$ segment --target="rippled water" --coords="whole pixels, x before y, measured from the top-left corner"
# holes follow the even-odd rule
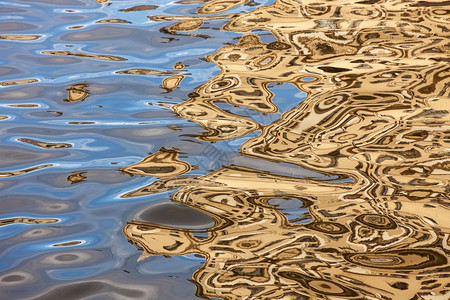
[[[0,139],[0,296],[7,299],[450,299],[450,215],[449,208],[450,140],[449,93],[450,13],[448,1],[370,0],[366,1],[226,0],[138,1],[92,0],[18,0],[0,2]]]

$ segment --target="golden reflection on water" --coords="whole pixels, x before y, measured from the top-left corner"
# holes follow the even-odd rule
[[[20,79],[22,80],[18,80],[6,81],[0,82],[0,86],[10,86],[19,85],[35,83],[39,81],[38,79]]]
[[[47,224],[54,223],[58,222],[58,219],[47,219],[29,218],[11,218],[7,219],[0,219],[0,226],[4,226],[17,223],[30,224]]]
[[[86,175],[85,177],[86,172],[75,172],[71,174],[70,174],[67,179],[71,184],[74,184],[86,181]]]
[[[97,21],[94,23],[126,23],[131,24],[132,22],[122,19],[104,19],[102,20]]]
[[[178,150],[173,148],[169,149],[161,148],[159,151],[146,157],[140,162],[126,167],[121,169],[121,172],[131,175],[149,176],[158,177],[171,177],[181,175],[188,172],[192,169],[191,165],[189,163],[182,161],[178,159],[179,155]]]
[[[119,11],[124,12],[131,12],[140,11],[153,10],[159,7],[155,5],[137,5],[139,6],[135,6],[124,9],[120,9]]]
[[[43,51],[40,53],[47,55],[67,56],[82,57],[86,58],[102,60],[117,61],[126,61],[127,59],[117,56],[108,55],[92,54],[82,53],[67,51]]]
[[[0,36],[0,40],[4,40],[21,41],[31,41],[36,40],[42,37],[41,35],[30,35],[12,34],[3,34],[1,35]]]
[[[67,89],[68,95],[68,97],[63,101],[68,102],[73,102],[84,101],[89,95],[89,90],[87,89],[88,85],[86,84],[76,84]]]
[[[22,175],[39,170],[51,167],[54,165],[52,164],[41,164],[43,165],[34,166],[32,167],[19,170],[8,171],[0,172],[0,178],[4,178],[18,176]]]
[[[30,144],[41,148],[48,149],[52,149],[71,148],[72,146],[73,145],[66,143],[53,143],[41,141],[25,138],[19,138],[18,141]]]
[[[272,161],[289,163],[342,179],[337,181],[324,181],[275,175],[269,172],[237,166],[225,166],[202,177],[175,177],[191,170],[175,153],[152,154],[139,163],[123,169],[127,173],[166,178],[122,196],[135,197],[181,188],[172,195],[172,200],[207,214],[216,222],[214,227],[202,230],[179,229],[147,222],[129,222],[122,231],[143,252],[143,256],[200,254],[207,261],[193,274],[198,296],[225,299],[301,299],[305,298],[412,299],[446,299],[450,297],[448,256],[450,252],[449,183],[450,165],[449,68],[448,57],[450,47],[448,29],[450,11],[442,1],[340,1],[338,6],[325,1],[279,0],[268,6],[257,8],[251,12],[234,15],[222,30],[246,33],[236,45],[226,45],[206,58],[222,71],[190,94],[188,101],[170,107],[178,116],[198,123],[208,131],[197,139],[211,142],[235,139],[257,130],[262,133],[242,144],[240,150],[243,155]],[[269,90],[269,83],[290,83],[307,94],[306,99],[270,125],[220,109],[214,102],[224,102],[266,114],[278,112],[275,94]],[[207,1],[198,13],[223,12],[247,1],[223,1]],[[308,209],[308,213],[289,220],[277,207],[288,200]],[[183,18],[168,31],[196,30],[210,17]],[[256,29],[270,30],[276,42],[264,43],[251,31]],[[176,17],[152,16],[152,20],[177,20]]]

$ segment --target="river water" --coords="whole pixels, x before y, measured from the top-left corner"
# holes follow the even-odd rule
[[[368,0],[357,1],[291,0],[185,0],[174,1],[84,0],[17,0],[0,2],[0,250],[0,299],[437,299],[450,299],[450,193],[449,38],[450,10],[448,1]]]

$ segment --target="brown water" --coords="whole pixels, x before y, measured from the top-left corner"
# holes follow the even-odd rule
[[[62,250],[38,250],[40,234],[28,242],[24,232],[2,233],[7,239],[6,257],[17,262],[3,265],[0,283],[11,298],[33,297],[23,288],[34,285],[38,298],[141,299],[450,299],[450,159],[450,66],[450,3],[443,1],[305,1],[191,0],[120,6],[116,1],[100,1],[91,12],[110,16],[69,30],[80,34],[60,33],[53,46],[36,54],[55,66],[56,82],[18,77],[2,81],[7,107],[33,109],[33,102],[63,122],[41,122],[37,111],[15,126],[14,114],[5,114],[3,120],[10,123],[9,138],[2,151],[15,161],[2,163],[0,182],[6,189],[5,203],[16,197],[33,197],[33,191],[39,191],[34,202],[48,207],[37,212],[15,208],[1,220],[3,227],[34,225],[65,242],[55,244]],[[0,34],[3,40],[27,43],[40,38],[39,34]],[[38,258],[26,260],[11,252],[21,244],[34,250]],[[69,50],[56,43],[70,39],[98,51]],[[73,60],[90,62],[76,69],[81,78],[73,80],[66,68]],[[52,87],[66,92],[57,100],[45,100],[46,91]],[[49,277],[39,281],[35,269]],[[89,11],[85,7],[74,14],[80,16]],[[20,191],[28,183],[36,188]]]

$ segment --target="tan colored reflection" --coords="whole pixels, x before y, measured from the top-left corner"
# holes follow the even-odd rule
[[[0,82],[0,86],[11,86],[18,85],[29,84],[39,82],[39,80],[37,79],[22,79],[20,80],[16,80],[6,81]]]
[[[12,224],[16,224],[18,223],[35,225],[40,224],[47,224],[54,223],[58,222],[58,219],[54,219],[32,218],[11,218],[9,219],[0,219],[0,226],[4,226]]]
[[[450,298],[449,278],[450,230],[449,212],[450,160],[450,141],[448,41],[448,10],[440,2],[374,1],[366,2],[340,1],[338,6],[324,1],[279,0],[274,3],[234,17],[222,29],[245,33],[237,44],[223,47],[206,58],[221,68],[221,72],[190,94],[188,100],[171,107],[177,115],[198,123],[209,131],[198,138],[205,141],[233,140],[260,129],[260,135],[243,143],[240,149],[243,155],[279,162],[289,163],[339,178],[334,181],[277,176],[268,172],[235,166],[224,167],[198,179],[206,184],[188,183],[170,185],[170,177],[124,195],[130,197],[147,195],[176,186],[181,188],[172,195],[172,200],[200,211],[214,219],[215,227],[205,230],[179,229],[147,222],[128,222],[123,232],[146,256],[199,254],[205,257],[205,264],[193,276],[198,296],[225,299],[444,299]],[[272,83],[290,83],[307,94],[307,98],[270,125],[262,125],[264,121],[225,112],[214,103],[223,102],[266,114],[278,112],[274,95],[268,86]],[[269,30],[276,39],[275,43],[263,43],[258,36],[249,33],[255,30]],[[308,211],[292,215],[282,213],[282,203],[294,203]],[[208,1],[228,5],[232,1]],[[155,16],[153,20],[169,20]]]
[[[52,143],[44,142],[26,138],[20,138],[17,140],[23,142],[27,143],[46,149],[55,149],[68,148],[72,147],[72,145],[67,143]]]
[[[174,89],[178,87],[181,83],[181,81],[186,77],[183,75],[174,75],[163,79],[162,84],[163,88],[170,92]]]
[[[144,158],[141,162],[122,168],[121,172],[131,175],[149,176],[156,177],[171,177],[181,175],[190,171],[192,167],[191,167],[189,163],[182,161],[178,159],[179,153],[177,149],[173,148],[169,149],[161,148],[159,151]]]
[[[128,198],[144,196],[163,192],[175,189],[186,186],[220,186],[224,186],[224,184],[213,182],[196,177],[174,177],[172,178],[164,179],[160,179],[151,184],[128,193],[124,194],[121,198]]]
[[[70,241],[72,242],[68,242],[51,245],[54,247],[68,247],[78,245],[82,243],[82,241]]]
[[[90,121],[75,121],[71,122],[67,122],[67,124],[82,125],[89,125],[96,124],[96,122]]]
[[[0,40],[4,40],[21,41],[31,41],[36,40],[42,37],[42,35],[28,35],[10,34],[3,34],[1,35],[0,36]]]
[[[69,26],[68,29],[78,29],[86,27],[83,25],[76,25],[74,26]]]
[[[74,184],[86,181],[87,177],[85,176],[86,172],[75,172],[71,174],[70,174],[67,179],[71,184]]]
[[[128,70],[123,70],[115,72],[118,74],[133,75],[157,75],[170,74],[174,74],[170,72],[165,72],[149,69],[126,69]]]
[[[436,224],[430,225],[428,220],[435,212],[445,208],[441,204],[432,209],[420,203],[421,216],[398,210],[379,209],[368,201],[338,201],[339,196],[346,193],[356,193],[360,188],[351,185],[333,184],[272,175],[251,169],[234,167],[221,169],[200,179],[222,186],[186,186],[173,195],[172,200],[206,213],[215,220],[216,227],[203,231],[178,229],[146,222],[129,222],[124,228],[124,235],[144,251],[143,256],[199,254],[205,257],[205,265],[193,275],[201,296],[225,299],[241,299],[244,295],[254,299],[288,299],[289,295],[317,297],[375,297],[380,293],[387,295],[394,295],[400,299],[410,299],[417,293],[426,292],[425,278],[434,282],[437,292],[444,292],[447,272],[443,271],[448,264],[445,252],[448,234],[435,232]],[[306,206],[310,212],[306,215],[299,215],[289,222],[286,217],[272,202],[279,203],[293,200],[299,207]],[[309,218],[314,220],[306,225],[297,223]],[[403,201],[393,201],[393,207],[403,205]],[[399,289],[395,286],[407,286],[407,289]]]
[[[173,69],[177,70],[181,70],[186,67],[183,63],[179,62],[177,62],[173,67]]]
[[[199,14],[207,14],[218,13],[226,11],[237,6],[248,2],[250,0],[212,0],[210,1],[209,1],[204,5],[196,12]]]
[[[90,93],[88,89],[87,90],[88,85],[86,84],[76,84],[67,89],[68,93],[68,97],[62,101],[69,102],[74,102],[83,101],[88,97]]]
[[[224,101],[235,106],[244,106],[262,113],[273,113],[278,112],[278,108],[272,103],[273,94],[266,86],[271,82],[284,82],[295,83],[307,75],[298,71],[298,65],[287,66],[279,61],[286,61],[283,56],[290,53],[291,46],[285,43],[275,42],[268,45],[261,43],[258,36],[250,35],[242,37],[238,44],[224,47],[214,54],[208,56],[207,59],[220,67],[222,72],[203,85],[190,95],[190,100],[173,106],[172,110],[180,116],[198,123],[210,131],[199,139],[210,141],[226,140],[243,136],[253,131],[260,129],[260,124],[247,118],[226,112],[213,104],[217,101]]]
[[[57,116],[59,116],[63,115],[63,112],[57,111],[46,111],[49,113],[53,114]]]
[[[82,57],[86,58],[102,60],[117,61],[124,61],[128,60],[122,57],[121,57],[109,55],[89,54],[85,53],[80,53],[68,51],[43,51],[40,53],[48,55],[58,55],[67,56]]]
[[[8,107],[23,108],[28,108],[39,107],[39,105],[37,104],[11,104],[7,105]]]
[[[203,21],[198,19],[192,19],[190,20],[185,20],[175,24],[172,26],[168,28],[169,33],[170,32],[185,31],[191,31],[199,29],[203,24]]]
[[[42,164],[44,165],[40,165],[24,169],[11,171],[4,171],[0,172],[0,178],[12,177],[26,174],[32,172],[42,169],[46,168],[51,167],[54,165],[52,164]]]
[[[131,24],[132,22],[122,19],[104,19],[102,20],[97,21],[94,23],[126,23]]]
[[[199,20],[203,21],[212,20],[220,20],[232,18],[235,14],[223,14],[221,15],[201,16],[202,17],[190,16],[159,16],[161,15],[153,16],[148,16],[149,19],[153,21],[182,21]]]
[[[135,6],[128,8],[124,9],[120,9],[119,11],[124,12],[133,12],[138,11],[153,10],[159,7],[155,5],[137,5],[139,6]]]

